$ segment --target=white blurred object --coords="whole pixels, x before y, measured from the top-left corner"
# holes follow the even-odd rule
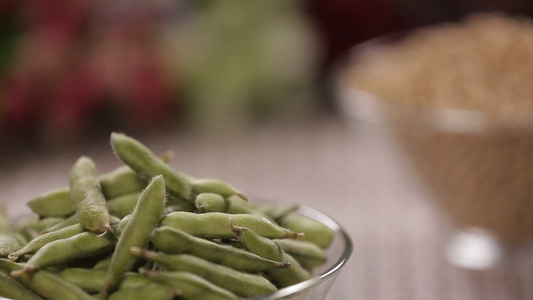
[[[503,251],[499,243],[489,231],[478,228],[470,228],[462,231],[452,238],[452,239],[449,243],[446,255],[449,262],[456,266],[467,269],[480,270],[486,270],[492,268],[499,262],[503,255]]]

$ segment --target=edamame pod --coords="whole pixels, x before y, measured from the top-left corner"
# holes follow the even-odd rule
[[[211,212],[227,212],[228,204],[225,198],[219,194],[211,193],[201,193],[196,196],[195,203],[197,210],[202,213]]]
[[[191,206],[172,205],[167,205],[164,210],[163,215],[165,215],[173,212],[180,211],[194,212],[195,211],[194,206],[191,210],[190,208]]]
[[[5,257],[9,254],[18,250],[22,247],[16,238],[12,236],[9,234],[0,234],[0,257]]]
[[[3,297],[11,299],[24,300],[41,300],[43,299],[36,295],[15,279],[9,275],[7,271],[0,269],[0,297]]]
[[[169,300],[173,299],[180,294],[180,291],[174,288],[163,285],[158,283],[153,282],[146,285],[128,289],[122,289],[115,292],[109,297],[109,300],[144,300],[148,299],[153,300]]]
[[[222,196],[225,198],[235,195],[239,196],[246,201],[248,201],[247,197],[243,193],[239,191],[229,184],[221,180],[217,179],[209,178],[203,179],[196,179],[192,181],[192,186],[193,190],[196,194],[207,193],[214,193]]]
[[[295,211],[298,209],[298,205],[296,204],[272,203],[262,203],[258,204],[253,204],[254,207],[258,210],[269,216],[277,222],[286,215]]]
[[[29,216],[31,217],[24,217],[20,219],[15,222],[14,227],[15,232],[19,234],[25,238],[23,239],[29,240],[33,239],[35,232],[35,237],[39,233],[29,227],[39,221],[38,220],[37,217],[33,216]]]
[[[232,293],[194,274],[186,272],[169,272],[149,271],[141,269],[140,272],[144,274],[149,278],[159,283],[173,287],[181,291],[181,298],[193,300],[195,299],[210,300],[238,300],[238,297]]]
[[[230,226],[244,246],[244,248],[264,258],[279,261],[287,261],[292,264],[292,268],[281,270],[271,270],[266,272],[280,288],[286,287],[310,279],[311,275],[291,256],[287,254],[272,240],[262,237],[249,228],[234,226],[230,220]]]
[[[60,272],[59,276],[72,283],[80,288],[85,291],[91,293],[99,292],[103,285],[105,271],[100,271],[78,268],[69,268]]]
[[[133,170],[127,166],[121,166],[113,171],[102,176],[98,177],[102,192],[107,200],[113,199],[129,193],[138,192],[142,191],[147,186],[147,180],[142,178]],[[172,159],[174,155],[172,151],[167,151],[161,155],[161,160],[165,163],[169,163]]]
[[[198,211],[202,213],[211,212],[222,212],[232,214],[252,214],[261,216],[267,219],[273,223],[275,223],[275,221],[267,215],[262,212],[254,207],[249,203],[238,195],[234,195],[227,198],[224,198],[218,194],[210,193],[202,193],[197,196],[195,202]]]
[[[40,233],[45,234],[51,232],[53,232],[74,225],[79,224],[79,220],[77,215],[73,214],[67,218],[53,225],[48,227]]]
[[[118,290],[136,288],[142,286],[147,285],[154,282],[146,277],[140,274],[136,273],[126,273],[123,277],[118,286]]]
[[[140,196],[136,206],[129,221],[120,236],[116,247],[112,257],[112,260],[106,274],[105,284],[100,293],[101,300],[105,300],[110,290],[114,288],[121,276],[131,268],[136,261],[136,257],[130,253],[130,247],[144,247],[150,242],[150,234],[160,219],[165,206],[166,198],[165,182],[162,175],[154,177]]]
[[[38,197],[31,200],[26,204],[33,212],[42,217],[68,217],[74,213],[74,209],[72,206],[70,198],[70,193],[68,188],[60,188],[49,191],[43,194]]]
[[[226,200],[228,204],[227,212],[233,214],[250,214],[259,215],[264,217],[273,223],[277,223],[268,215],[257,209],[249,203],[236,194],[227,198]]]
[[[12,253],[10,253],[8,258],[13,261],[15,261],[21,256],[28,254],[33,254],[42,247],[51,242],[61,239],[65,239],[73,236],[80,233],[84,232],[83,228],[80,224],[76,224],[71,226],[55,231],[44,234],[39,236],[32,240],[22,248]]]
[[[97,233],[100,233],[112,231],[110,224],[108,212],[105,199],[99,187],[99,184],[96,178],[96,168],[93,161],[89,157],[82,156],[77,160],[72,169],[70,175],[70,196],[73,208],[75,209],[79,222],[86,230]]]
[[[111,133],[111,143],[116,154],[123,162],[134,170],[142,177],[147,179],[157,175],[163,175],[168,192],[178,197],[192,202],[194,200],[191,186],[187,177],[173,169],[156,156],[145,146],[136,140],[123,134],[115,133]]]
[[[108,257],[101,260],[93,266],[92,270],[99,271],[106,271],[108,268],[111,261],[111,256]],[[117,230],[118,232],[118,229]]]
[[[184,212],[173,212],[163,217],[160,223],[164,226],[170,226],[196,236],[212,238],[235,238],[235,234],[231,230],[228,225],[228,221],[231,217],[234,221],[234,225],[248,227],[264,237],[280,239],[285,238],[299,238],[304,235],[281,227],[258,215],[242,214],[230,214],[214,212],[209,213],[199,214]]]
[[[118,217],[122,218],[127,215],[132,213],[137,201],[141,191],[136,191],[134,192],[128,193],[107,201],[107,207],[110,214]]]
[[[99,184],[103,194],[106,199],[112,199],[131,192],[140,191],[146,186],[147,182],[138,176],[137,173],[127,166],[122,166],[112,171],[98,177]],[[34,213],[42,217],[67,217],[71,215],[75,212],[70,199],[70,192],[68,188],[58,188],[45,193],[40,196],[29,201],[27,205]],[[172,159],[173,155],[171,151],[167,151],[160,157],[166,164]]]
[[[283,251],[289,254],[295,258],[306,270],[311,270],[325,263],[327,259],[326,255],[323,249],[322,249],[315,244],[307,241],[290,239],[281,239],[279,240],[274,240],[274,242],[280,246]]]
[[[167,214],[171,212],[178,211],[196,212],[196,208],[194,204],[189,201],[184,200],[173,196],[171,195],[167,195],[167,206],[165,210],[165,214]]]
[[[311,242],[315,244],[324,249],[328,248],[331,244],[334,238],[335,231],[330,228],[324,224],[318,221],[303,215],[296,213],[290,213],[283,217],[280,221],[280,225],[292,230],[305,233],[304,240]]]
[[[64,218],[44,218],[28,224],[24,227],[28,230],[31,230],[35,232],[40,233],[48,229],[49,228],[61,223],[67,219]]]
[[[28,243],[29,239],[25,236],[18,232],[11,232],[10,235],[16,239],[19,243],[21,246],[25,246]]]
[[[265,259],[257,255],[244,250],[222,245],[200,238],[192,236],[184,232],[168,226],[162,226],[153,231],[152,238],[152,242],[157,249],[166,253],[174,254],[187,253],[204,259],[216,263],[238,270],[253,273],[275,269],[281,269],[290,267],[290,263],[280,262]]]
[[[274,292],[278,289],[265,278],[261,276],[237,271],[231,268],[213,263],[197,257],[185,254],[173,255],[168,255],[132,247],[131,252],[136,255],[143,258],[156,263],[168,271],[180,271],[189,272],[197,275],[216,285],[224,288],[238,296],[249,298],[264,295]]]
[[[116,228],[122,219],[116,216],[112,215],[110,215],[110,223],[113,228],[113,230]]]
[[[2,204],[0,204],[0,234],[7,233],[10,231],[10,223],[6,213],[6,209],[4,205]]]
[[[29,259],[22,271],[13,272],[11,275],[16,277],[21,276],[22,273],[30,273],[42,268],[54,266],[66,263],[75,259],[103,253],[112,249],[115,244],[115,237],[111,234],[98,235],[91,232],[83,232],[69,238],[52,241],[41,248]]]
[[[127,166],[121,166],[113,171],[102,176],[98,177],[101,189],[106,199],[112,199],[123,195],[142,190],[146,186],[147,182],[139,176],[136,172]]]
[[[130,214],[123,217],[118,224],[116,229],[115,234],[118,237],[120,237],[122,233],[125,229],[129,222],[132,217],[132,214]]]
[[[268,218],[268,216],[267,216],[260,211],[254,208],[250,203],[239,196],[237,195],[232,195],[234,196],[227,197],[228,205],[228,212],[234,214],[256,214],[261,215]]]
[[[76,286],[66,281],[57,275],[45,270],[39,270],[32,275],[23,273],[17,278],[24,285],[37,294],[49,300],[94,300],[91,296]],[[9,272],[19,271],[23,269],[23,265],[3,259],[0,259],[0,268],[1,268]]]

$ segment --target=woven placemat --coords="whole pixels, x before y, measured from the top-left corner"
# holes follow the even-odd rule
[[[335,119],[327,119],[304,125],[257,128],[233,134],[215,134],[201,137],[184,134],[162,133],[139,138],[156,151],[174,150],[176,155],[172,165],[195,176],[224,178],[249,194],[277,201],[300,202],[324,212],[342,224],[350,234],[354,243],[353,255],[330,291],[328,299],[372,299],[439,300],[455,299],[466,300],[522,300],[533,299],[533,255],[531,250],[524,250],[493,270],[480,272],[462,270],[449,265],[442,256],[450,230],[445,218],[433,207],[427,193],[414,178],[389,139],[377,128],[362,124],[351,126]],[[28,199],[51,188],[68,185],[68,174],[75,159],[82,154],[92,156],[102,173],[119,166],[106,141],[87,149],[65,153],[53,153],[28,158],[16,165],[11,165],[0,169],[0,201],[8,203],[8,212],[13,216],[29,212],[23,205]]]

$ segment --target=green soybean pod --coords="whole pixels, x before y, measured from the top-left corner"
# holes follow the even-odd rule
[[[234,300],[239,299],[236,295],[194,274],[186,272],[166,272],[139,270],[149,278],[159,283],[173,287],[181,291],[181,297],[185,299],[219,300]]]
[[[16,238],[9,234],[0,234],[0,257],[5,257],[9,254],[14,252],[18,250],[22,247],[21,245]]]
[[[252,205],[258,210],[269,216],[277,222],[286,215],[295,211],[298,209],[298,205],[296,204],[272,203],[261,203]]]
[[[118,290],[125,289],[130,289],[142,286],[147,285],[154,282],[146,277],[138,273],[126,273],[123,277],[118,286]]]
[[[162,176],[160,175],[153,178],[140,196],[136,206],[125,228],[120,236],[109,267],[106,274],[105,284],[100,293],[101,299],[107,299],[108,294],[115,286],[118,282],[121,276],[131,268],[135,262],[137,257],[130,253],[130,247],[146,247],[150,240],[150,234],[160,219],[165,206],[166,198],[165,182]]]
[[[19,219],[15,222],[13,227],[12,229],[17,233],[24,237],[24,239],[29,240],[33,239],[34,235],[32,234],[38,235],[38,234],[35,230],[31,229],[29,229],[31,225],[37,222],[38,218],[35,216],[27,216]]]
[[[305,233],[304,240],[311,242],[315,244],[324,249],[328,248],[333,241],[335,233],[331,228],[320,222],[309,217],[296,213],[290,213],[283,217],[280,221],[280,225],[292,230]]]
[[[132,217],[132,214],[130,214],[123,217],[118,224],[116,229],[115,234],[118,237],[120,237],[122,233],[125,229],[129,222]]]
[[[97,233],[100,233],[112,231],[105,199],[100,189],[99,184],[96,178],[96,167],[93,161],[89,157],[82,156],[77,160],[72,169],[70,175],[70,198],[77,215],[80,223],[86,230]]]
[[[51,218],[45,218],[38,220],[35,222],[28,224],[26,227],[27,231],[29,229],[35,232],[40,233],[48,229],[49,228],[54,226],[66,220],[65,218],[55,218],[49,217]]]
[[[74,209],[72,206],[70,198],[70,192],[68,188],[59,188],[47,192],[29,201],[26,205],[36,214],[42,217],[68,217],[74,213]]]
[[[11,299],[24,300],[41,300],[43,299],[36,295],[15,279],[9,275],[7,271],[0,269],[0,297],[3,297]]]
[[[67,218],[53,225],[46,228],[40,233],[44,234],[56,231],[61,229],[69,227],[73,225],[79,224],[79,220],[77,214],[73,214]]]
[[[315,244],[307,241],[290,239],[273,240],[285,252],[289,254],[297,260],[304,268],[308,270],[312,270],[317,267],[324,264],[327,259],[326,255],[323,249],[319,247]]]
[[[173,212],[180,211],[194,212],[195,211],[194,206],[191,210],[190,208],[189,210],[190,206],[186,206],[186,207],[179,205],[167,205],[164,210],[163,215],[165,215]]]
[[[170,226],[196,236],[211,238],[235,238],[235,234],[233,233],[228,225],[228,221],[230,218],[234,220],[234,224],[238,226],[249,227],[264,237],[280,239],[285,238],[300,238],[302,234],[281,227],[271,222],[262,216],[246,214],[230,214],[214,212],[209,213],[199,214],[184,212],[173,212],[163,217],[161,221],[161,225],[166,226]]]
[[[202,213],[211,212],[227,212],[228,206],[226,199],[222,196],[218,194],[212,193],[201,193],[196,196],[195,203],[197,210]]]
[[[137,173],[127,166],[122,166],[106,174],[99,176],[98,180],[103,194],[106,199],[112,199],[128,193],[140,191],[146,186],[147,182],[138,176]],[[71,215],[75,212],[70,199],[70,192],[68,188],[58,188],[45,193],[29,201],[27,205],[34,213],[42,217],[67,217]],[[160,158],[167,163],[172,159],[173,155],[172,151],[167,151]]]
[[[237,270],[254,273],[274,269],[281,269],[290,267],[290,263],[280,262],[265,259],[248,251],[218,244],[208,240],[192,236],[184,232],[168,226],[162,226],[153,231],[152,238],[152,242],[157,249],[166,253],[174,254],[187,253],[205,259],[214,263],[220,264]]]
[[[259,215],[264,217],[273,223],[276,223],[275,220],[268,215],[257,209],[248,202],[243,199],[238,195],[234,195],[227,198],[228,207],[227,212],[233,214],[250,214]]]
[[[167,195],[167,206],[165,210],[165,214],[167,214],[171,212],[178,211],[196,212],[196,208],[194,204],[189,201],[184,200],[173,196],[171,195]]]
[[[235,195],[225,198],[218,194],[212,193],[204,193],[197,195],[195,202],[198,211],[202,213],[211,212],[222,212],[232,214],[252,214],[261,216],[267,219],[273,223],[276,223],[272,218],[261,211],[257,209],[241,197],[242,196]]]
[[[115,242],[115,237],[111,234],[98,235],[91,232],[83,232],[69,238],[52,241],[41,248],[30,258],[21,272],[16,272],[12,273],[12,276],[20,276],[20,273],[31,273],[38,269],[60,265],[72,261],[76,259],[100,254],[113,249]]]
[[[111,256],[109,256],[105,258],[96,263],[93,267],[92,270],[99,271],[106,271],[108,268],[111,261]]]
[[[180,294],[180,291],[174,288],[163,285],[158,283],[153,282],[146,285],[141,286],[133,288],[119,290],[110,295],[109,300],[144,300],[148,299],[153,300],[169,300],[173,299]]]
[[[106,199],[111,199],[127,194],[139,191],[143,189],[147,184],[146,180],[142,179],[134,170],[127,166],[121,166],[113,171],[104,175],[98,177],[101,189]]]
[[[132,213],[137,201],[141,191],[133,191],[135,192],[128,193],[109,200],[107,203],[107,207],[110,214],[118,217],[122,218],[127,215]]]
[[[5,206],[2,204],[0,204],[0,234],[6,233],[10,232],[10,223],[8,218],[7,215]]]
[[[134,170],[127,166],[122,166],[110,172],[98,177],[101,189],[106,199],[113,199],[123,195],[141,191],[147,186],[147,181],[139,176]],[[167,151],[161,155],[161,160],[166,163],[170,162],[174,155],[172,151]]]
[[[148,148],[136,140],[123,134],[115,133],[111,133],[111,144],[116,154],[123,162],[134,170],[142,177],[146,179],[161,174],[164,178],[168,192],[173,195],[192,202],[193,200],[193,192],[188,177],[176,171],[166,164],[159,158],[152,153]]]
[[[22,234],[18,232],[11,232],[10,235],[16,239],[19,243],[21,246],[25,246],[29,241],[29,239],[25,236]]]
[[[196,194],[207,193],[214,193],[222,196],[225,198],[235,195],[238,195],[246,201],[248,201],[247,197],[241,192],[229,184],[223,181],[218,179],[208,178],[202,179],[194,179],[192,182],[192,186],[193,190]]]
[[[216,264],[200,258],[186,254],[172,255],[163,254],[137,248],[131,248],[132,253],[150,261],[154,262],[168,271],[180,271],[189,272],[197,275],[216,285],[224,288],[238,296],[249,298],[268,294],[277,291],[277,288],[265,278],[261,276],[238,271],[228,267]]]
[[[282,261],[287,261],[292,264],[292,268],[281,270],[270,270],[266,272],[280,288],[286,287],[310,279],[311,275],[291,256],[287,254],[272,240],[263,237],[248,228],[235,226],[230,221],[230,226],[242,243],[245,249],[262,257],[273,260]]]
[[[14,252],[10,253],[8,258],[13,261],[15,261],[21,256],[28,254],[32,254],[47,244],[54,241],[68,238],[80,233],[84,232],[83,228],[80,224],[76,224],[71,226],[41,235],[32,240],[22,248]]]
[[[103,285],[105,271],[99,271],[87,269],[79,268],[69,268],[59,272],[59,276],[72,283],[88,293],[92,293],[99,292]]]
[[[91,296],[73,284],[67,281],[55,274],[46,270],[39,270],[32,275],[23,273],[17,278],[23,285],[27,287],[35,293],[44,298],[50,300],[94,300]],[[11,272],[19,271],[23,269],[23,265],[4,259],[0,259],[0,268],[6,271]]]

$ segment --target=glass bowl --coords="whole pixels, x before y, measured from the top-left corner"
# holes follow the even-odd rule
[[[276,292],[271,294],[253,298],[247,298],[250,300],[279,300],[283,299],[304,300],[324,300],[331,287],[350,257],[353,249],[352,242],[346,231],[335,221],[326,215],[314,209],[304,205],[299,205],[297,213],[307,216],[320,222],[332,229],[335,233],[334,239],[330,247],[326,250],[327,262],[314,270],[314,277],[304,282],[281,289]],[[267,203],[267,201],[262,200],[258,200],[259,203]],[[9,299],[0,297],[0,300],[11,300]]]
[[[297,213],[301,214],[316,220],[326,225],[335,231],[334,240],[330,247],[326,250],[327,260],[326,264],[316,269],[314,273],[314,277],[306,281],[281,289],[274,293],[260,297],[248,298],[255,300],[280,300],[284,299],[301,300],[324,300],[335,280],[350,257],[353,249],[352,241],[346,231],[335,221],[326,215],[314,209],[304,205],[300,205]]]
[[[366,121],[377,125],[393,138],[421,179],[429,188],[435,202],[461,231],[450,242],[447,254],[448,259],[457,266],[474,269],[491,268],[500,258],[504,250],[527,244],[533,239],[533,165],[533,116],[520,122],[505,122],[479,110],[470,110],[447,107],[400,105],[363,91],[350,82],[350,74],[367,55],[379,55],[380,51],[391,51],[393,45],[405,37],[403,33],[387,37],[381,37],[356,46],[337,66],[334,79],[336,98],[341,111],[351,119]]]

